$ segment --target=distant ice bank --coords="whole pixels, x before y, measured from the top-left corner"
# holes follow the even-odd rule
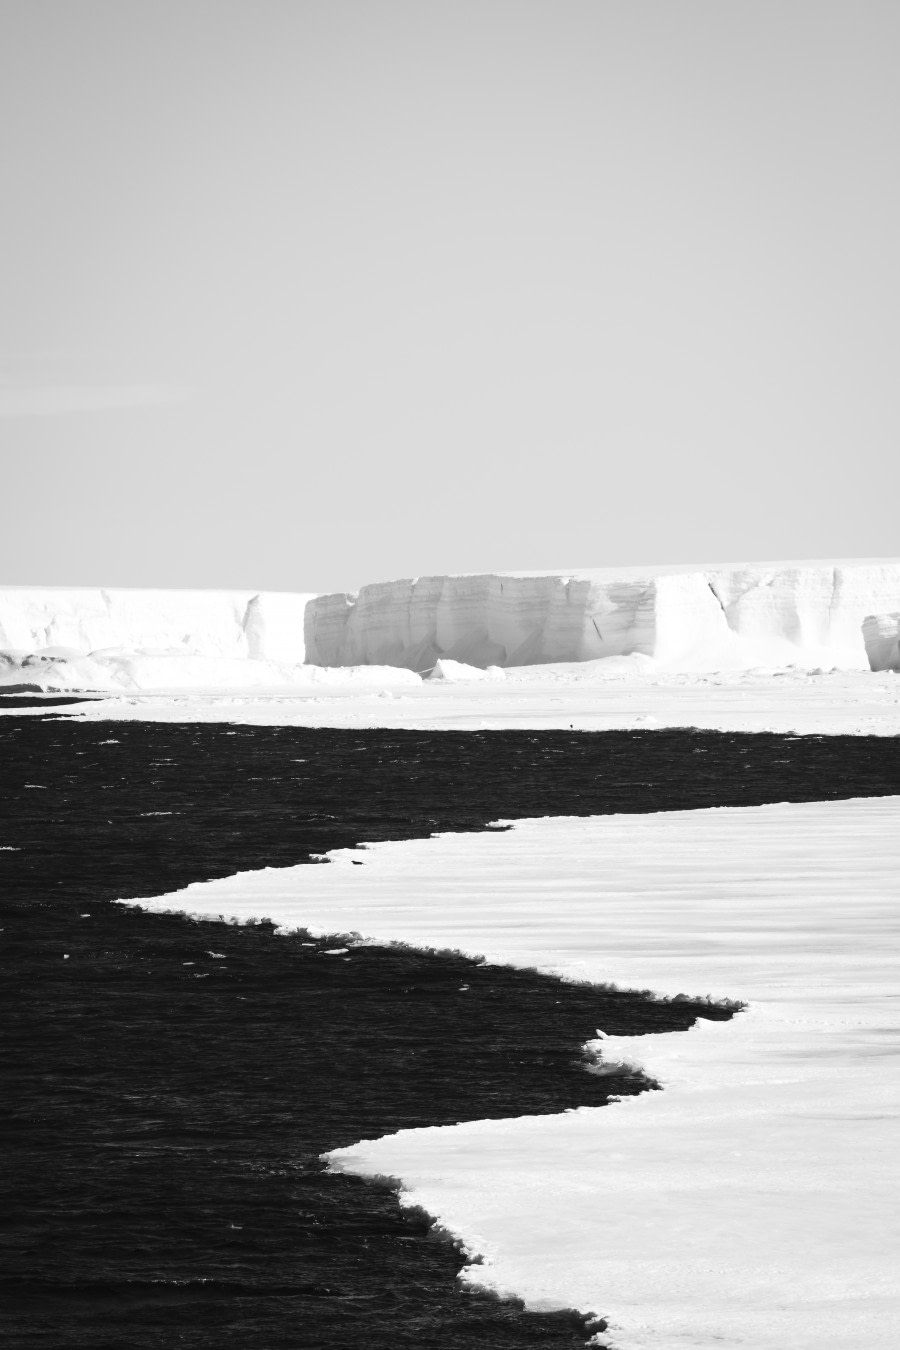
[[[437,576],[367,585],[357,594],[312,595],[299,593],[10,587],[0,590],[0,685],[109,690],[218,689],[286,689],[313,684],[398,686],[434,673],[456,679],[479,671],[632,657],[671,673],[789,666],[900,671],[900,559],[856,561],[579,570],[570,573]]]
[[[761,665],[826,664],[850,668],[897,669],[900,598],[900,560],[759,564],[709,568],[606,569],[533,576],[518,574],[430,577],[365,586],[357,595],[341,594],[316,597],[305,607],[306,660],[326,666],[386,664],[427,672],[442,658],[480,668],[588,661],[637,653],[651,658],[669,670],[738,669]]]

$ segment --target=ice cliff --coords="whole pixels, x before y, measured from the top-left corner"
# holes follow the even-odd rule
[[[900,613],[868,615],[863,624],[863,634],[870,667],[874,671],[892,670],[900,673]]]
[[[291,662],[304,661],[303,623],[308,594],[241,591],[9,587],[0,590],[0,650],[32,653],[57,648],[84,654],[112,649],[168,654],[240,657]]]
[[[177,686],[258,685],[285,682],[285,671],[304,661],[303,623],[308,594],[227,591],[9,587],[0,590],[0,682],[88,688]]]
[[[0,685],[90,689],[259,688],[348,679],[335,668],[364,667],[361,678],[385,686],[427,671],[449,680],[478,669],[595,661],[606,658],[643,658],[649,667],[677,671],[820,666],[900,671],[900,559],[865,562],[753,565],[698,569],[680,568],[624,569],[536,575],[516,574],[430,577],[364,586],[357,596],[244,591],[57,589],[18,587],[0,589]]]
[[[318,596],[306,607],[306,660],[326,667],[378,663],[427,672],[440,658],[483,668],[580,661],[637,653],[654,658],[663,668],[689,670],[799,664],[865,668],[869,663],[862,628],[866,617],[900,609],[900,559],[863,562],[753,565],[701,569],[622,569],[530,576],[520,574],[429,577],[364,586],[359,593]]]

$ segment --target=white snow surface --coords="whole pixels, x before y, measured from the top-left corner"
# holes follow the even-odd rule
[[[269,917],[282,925],[466,950],[572,977],[675,994],[741,998],[749,1005],[730,1022],[700,1022],[687,1033],[603,1039],[591,1044],[604,1063],[638,1063],[664,1087],[599,1109],[404,1131],[332,1153],[334,1169],[400,1179],[405,1203],[421,1205],[485,1261],[462,1272],[465,1281],[522,1297],[534,1308],[573,1306],[610,1319],[600,1342],[624,1350],[818,1350],[827,1343],[882,1350],[900,1345],[900,1212],[897,1208],[900,1010],[896,994],[900,797],[518,823],[507,833],[453,834],[332,853],[331,866],[264,870],[197,885],[140,905],[236,918]]]
[[[126,695],[59,709],[59,714],[94,720],[194,721],[276,725],[426,729],[574,729],[589,731],[679,726],[736,731],[772,731],[808,734],[861,734],[900,735],[900,679],[892,672],[775,670],[765,669],[703,674],[659,671],[651,659],[637,655],[590,662],[480,672],[472,680],[451,669],[449,678],[423,681],[405,668],[296,666],[291,688],[253,690],[237,687],[230,693],[193,689],[166,696],[151,694]],[[15,715],[28,715],[28,710],[14,709]]]
[[[537,575],[503,574],[423,577],[364,586],[359,593],[318,596],[306,609],[307,660],[325,666],[379,663],[429,671],[440,658],[481,668],[582,661],[638,653],[652,657],[669,670],[702,670],[802,663],[857,668],[869,666],[861,628],[866,617],[900,609],[900,559],[844,562],[745,564],[727,566],[594,569]]]
[[[33,685],[45,692],[76,691],[100,694],[147,693],[162,697],[188,693],[202,707],[204,699],[214,704],[227,692],[249,697],[314,695],[321,687],[345,692],[364,690],[372,695],[393,689],[419,686],[419,676],[403,668],[374,666],[331,668],[250,659],[174,654],[167,652],[127,652],[115,650],[87,655],[61,653],[58,649],[17,659],[0,652],[0,692]]]

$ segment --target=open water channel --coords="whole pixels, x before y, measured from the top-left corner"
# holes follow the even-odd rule
[[[557,1112],[646,1088],[640,1077],[587,1074],[579,1049],[600,1024],[618,1036],[688,1028],[698,1016],[728,1016],[705,1005],[666,1004],[444,953],[366,946],[335,955],[341,937],[277,936],[269,924],[237,926],[117,906],[116,899],[157,895],[248,868],[295,865],[333,848],[448,830],[481,830],[499,818],[654,811],[897,794],[900,770],[891,738],[778,736],[685,731],[583,733],[358,731],[249,726],[96,722],[7,714],[0,721],[5,787],[0,835],[4,1196],[0,1219],[0,1333],[4,1346],[94,1350],[341,1348],[582,1346],[592,1330],[578,1313],[540,1314],[459,1287],[454,1278],[463,1258],[420,1214],[401,1211],[391,1189],[323,1172],[321,1152],[411,1126]]]

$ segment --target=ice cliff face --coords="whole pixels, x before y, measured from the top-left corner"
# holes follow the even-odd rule
[[[900,670],[900,561],[755,565],[707,569],[624,569],[530,576],[520,574],[431,577],[365,586],[356,596],[212,591],[0,588],[0,686],[18,682],[82,688],[247,687],[294,683],[300,662],[318,667],[379,666],[428,673],[440,662],[445,679],[456,667],[514,667],[641,654],[674,671],[797,665]]]
[[[867,616],[863,624],[863,636],[870,666],[873,671],[889,670],[900,672],[900,612]]]
[[[589,571],[566,575],[493,575],[430,577],[365,586],[357,596],[345,594],[319,596],[306,609],[306,660],[324,666],[385,664],[426,672],[442,658],[484,668],[587,660],[639,652],[668,668],[685,670],[801,663],[865,668],[868,656],[861,629],[866,615],[900,608],[900,560],[868,562],[753,565],[708,570]]]
[[[34,653],[57,649],[84,655],[112,649],[160,655],[169,654],[264,659],[288,662],[304,661],[303,625],[305,605],[311,596],[298,594],[181,590],[146,590],[12,587],[0,590],[0,651]]]

